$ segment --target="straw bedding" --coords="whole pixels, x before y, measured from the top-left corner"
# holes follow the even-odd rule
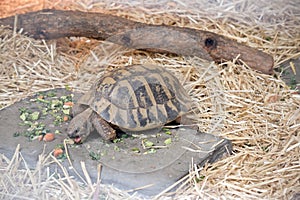
[[[207,164],[202,170],[191,164],[190,173],[178,182],[182,185],[173,193],[164,192],[156,198],[161,199],[169,198],[180,199],[289,199],[300,190],[300,96],[282,81],[278,72],[275,76],[263,75],[253,71],[246,66],[236,64],[235,60],[216,65],[197,58],[177,56],[126,49],[113,44],[80,38],[63,39],[56,41],[36,41],[4,28],[0,28],[0,106],[5,107],[38,91],[69,86],[75,90],[86,91],[95,79],[103,73],[105,69],[137,63],[153,63],[161,65],[177,74],[180,80],[191,96],[197,108],[195,112],[200,130],[228,138],[233,142],[234,154],[213,164]],[[300,7],[298,1],[275,1],[271,4],[264,2],[250,1],[187,1],[164,1],[160,4],[146,1],[133,1],[129,4],[106,1],[100,3],[81,0],[76,3],[70,1],[50,3],[44,0],[42,7],[86,10],[106,12],[138,21],[154,24],[165,24],[190,27],[216,32],[272,54],[275,60],[275,67],[279,68],[284,61],[300,56]],[[98,197],[113,199],[139,199],[138,195],[130,195],[123,191],[97,183],[83,184],[70,177],[67,172],[57,177],[42,170],[46,168],[49,162],[57,162],[52,156],[42,155],[35,170],[18,170],[20,162],[24,162],[17,148],[15,156],[11,158],[2,157],[0,165],[1,174],[0,193],[1,197],[27,199],[37,198],[50,199],[57,198],[66,199],[87,198],[92,199]],[[14,13],[40,9],[41,3],[28,8],[23,5],[12,6]]]

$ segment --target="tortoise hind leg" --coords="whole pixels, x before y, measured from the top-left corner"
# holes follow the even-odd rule
[[[97,114],[95,113],[93,113],[91,119],[91,123],[92,121],[93,126],[104,140],[111,140],[115,138],[116,136],[116,130],[111,127],[109,123],[108,123]]]

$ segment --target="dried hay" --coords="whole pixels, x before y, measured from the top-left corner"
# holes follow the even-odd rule
[[[232,140],[234,147],[233,155],[213,164],[207,165],[202,169],[192,164],[189,175],[180,180],[181,186],[172,193],[162,193],[157,199],[173,198],[181,199],[290,199],[293,194],[300,191],[300,99],[299,94],[291,90],[280,78],[259,74],[242,65],[238,65],[232,60],[216,66],[196,58],[182,57],[130,50],[108,43],[76,38],[66,39],[55,42],[42,42],[33,40],[1,28],[0,59],[0,105],[6,106],[37,91],[69,85],[78,90],[86,91],[95,78],[101,75],[107,67],[116,67],[136,63],[154,63],[163,65],[177,74],[197,105],[196,113],[200,130],[217,134]],[[128,3],[105,1],[100,2],[82,0],[75,3],[70,2],[66,3],[56,2],[52,7],[72,9],[102,11],[138,21],[156,24],[166,24],[190,27],[213,31],[267,52],[274,56],[276,67],[285,61],[300,56],[300,5],[295,1],[271,1],[273,3],[252,1],[176,1],[164,1],[160,4],[149,1],[132,1]],[[90,191],[96,191],[97,185],[82,185],[66,174],[56,179],[50,174],[46,174],[46,179],[38,179],[39,170],[43,167],[43,162],[33,172],[29,170],[17,170],[19,161],[14,157],[11,162],[8,158],[2,159],[1,170],[10,175],[2,175],[1,188],[17,186],[24,189],[25,184],[35,191],[39,191],[46,198],[58,193],[62,199],[73,199],[71,191],[83,198],[91,198]],[[111,187],[106,190],[111,198],[137,198]],[[0,193],[9,195],[20,194],[17,190],[5,189]],[[29,180],[21,185],[15,185],[20,180]],[[51,7],[46,2],[44,7]],[[115,193],[123,196],[114,196]]]
[[[95,185],[89,184],[90,182],[89,176],[82,178],[84,183],[76,181],[73,176],[69,175],[68,170],[62,166],[58,160],[50,154],[44,154],[40,155],[38,161],[34,170],[28,168],[28,166],[20,151],[20,146],[17,146],[14,156],[10,159],[1,154],[0,170],[1,170],[0,178],[1,182],[0,198],[3,199],[106,199],[108,195],[112,199],[140,199],[133,195],[129,195],[125,192],[119,190],[111,186],[105,186],[100,183],[100,177]],[[55,163],[56,163],[58,167],[56,173],[50,173],[49,165]],[[88,173],[82,164],[82,169],[87,175]]]

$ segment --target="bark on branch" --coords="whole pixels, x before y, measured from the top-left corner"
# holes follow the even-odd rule
[[[107,40],[130,48],[141,49],[146,49],[151,51],[175,53],[179,55],[197,56],[207,60],[219,62],[223,60],[233,60],[240,54],[240,59],[244,61],[248,66],[265,74],[273,74],[273,57],[263,52],[237,42],[223,36],[211,32],[187,28],[162,25],[150,25],[129,20],[119,17],[106,14],[75,11],[49,10],[41,10],[43,11],[32,12],[16,16],[17,20],[16,26],[17,30],[22,29],[25,34],[36,39],[44,39],[48,40],[57,38],[75,36],[92,38],[102,40]],[[0,25],[7,25],[13,28],[15,19],[15,15],[10,17],[0,19]]]

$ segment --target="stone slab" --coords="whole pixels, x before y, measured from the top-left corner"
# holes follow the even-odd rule
[[[102,166],[101,177],[102,184],[111,184],[123,190],[132,190],[146,186],[148,186],[138,191],[141,195],[152,196],[156,195],[174,183],[182,177],[188,174],[192,162],[202,166],[207,162],[214,162],[232,151],[232,146],[230,141],[210,134],[202,133],[192,129],[186,128],[180,128],[178,129],[171,129],[171,134],[166,134],[164,130],[154,136],[132,137],[124,138],[120,141],[116,143],[102,141],[97,133],[93,132],[83,144],[69,147],[69,152],[73,165],[78,172],[83,175],[81,169],[80,162],[84,161],[87,169],[92,180],[96,182],[97,176],[97,167],[100,161]],[[27,108],[33,111],[40,111],[41,103],[29,101],[37,96],[33,96],[16,103],[13,105],[0,110],[0,135],[2,139],[0,141],[0,153],[4,154],[8,157],[12,157],[15,151],[16,146],[20,144],[22,154],[30,168],[35,168],[39,155],[44,152],[48,153],[52,151],[57,144],[62,144],[64,139],[68,137],[65,135],[68,122],[65,122],[57,126],[53,123],[54,119],[50,115],[38,120],[46,124],[51,131],[58,130],[63,134],[57,134],[55,140],[51,142],[46,142],[35,140],[32,141],[23,136],[14,137],[14,133],[23,131],[27,128],[19,125],[21,122],[19,108]],[[55,92],[57,96],[67,95],[72,92],[64,89],[54,89],[46,92]],[[93,153],[100,156],[98,160],[92,160],[90,154]],[[152,142],[153,146],[144,148],[146,140]],[[74,101],[76,101],[81,94],[74,93]],[[69,165],[66,160],[61,163],[68,169]],[[171,143],[166,145],[164,141],[171,138]],[[51,170],[58,170],[59,168],[53,164]],[[70,169],[70,173],[76,177],[76,174]]]

